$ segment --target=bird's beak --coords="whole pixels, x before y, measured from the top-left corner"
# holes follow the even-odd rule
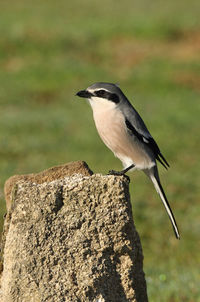
[[[78,96],[84,98],[90,98],[94,95],[86,90],[82,90],[78,92],[77,91],[76,96]]]

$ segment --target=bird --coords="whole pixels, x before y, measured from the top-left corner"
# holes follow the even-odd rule
[[[110,170],[110,174],[118,175],[122,175],[129,171],[137,170],[141,170],[149,177],[161,199],[171,222],[176,238],[181,239],[176,221],[160,181],[157,165],[157,161],[167,169],[169,168],[169,164],[162,154],[156,142],[150,133],[141,117],[117,84],[102,82],[97,82],[87,88],[76,93],[76,96],[88,99],[92,109],[94,121],[99,135],[105,144],[123,164],[124,169],[121,171]]]

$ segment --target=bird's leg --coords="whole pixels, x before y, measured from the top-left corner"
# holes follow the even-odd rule
[[[133,164],[131,165],[130,166],[126,168],[121,171],[110,170],[108,173],[108,175],[123,175],[131,169],[135,167],[135,165]]]

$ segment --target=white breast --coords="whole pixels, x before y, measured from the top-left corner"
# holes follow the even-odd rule
[[[126,127],[124,117],[120,110],[116,109],[117,105],[113,102],[102,99],[95,99],[89,101],[93,110],[93,115],[97,130],[101,138],[105,144],[122,162],[125,168],[133,164],[139,169],[143,169],[148,168],[153,164],[151,159],[142,146],[138,141],[133,139],[129,134]]]

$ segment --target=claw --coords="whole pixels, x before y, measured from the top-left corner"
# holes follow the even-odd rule
[[[125,175],[125,173],[129,171],[131,169],[135,167],[134,163],[133,165],[132,163],[130,166],[126,168],[121,171],[110,170],[108,173],[108,175],[116,175],[120,176]]]
[[[130,182],[130,177],[127,175],[126,175],[124,171],[120,171],[110,170],[107,175],[122,176],[126,177],[129,182]]]
[[[107,175],[115,175],[119,176],[124,175],[123,171],[120,171],[110,170]]]

